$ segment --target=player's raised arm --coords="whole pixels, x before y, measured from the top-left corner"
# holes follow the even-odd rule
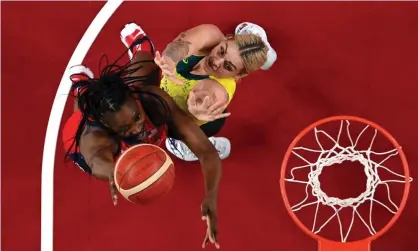
[[[98,179],[103,180],[109,182],[110,190],[113,202],[116,206],[117,200],[117,194],[113,174],[115,164],[114,163],[114,153],[117,147],[106,134],[102,131],[91,128],[86,128],[85,131],[80,139],[80,152],[83,156],[88,166],[90,167],[92,175]]]
[[[176,63],[188,57],[201,51],[210,50],[226,38],[217,26],[210,24],[202,24],[179,34],[165,49],[161,55],[171,58]]]
[[[210,240],[216,247],[220,247],[217,240],[217,208],[218,190],[222,172],[222,165],[221,160],[216,149],[192,118],[180,109],[169,95],[159,88],[154,88],[154,92],[164,98],[171,110],[172,123],[175,130],[190,149],[197,157],[202,165],[202,169],[205,182],[205,190],[206,194],[202,204],[202,218],[207,220],[209,229],[211,231],[208,232],[204,242],[205,246]]]
[[[112,143],[108,135],[101,131],[92,129],[87,127],[80,140],[80,152],[84,157],[88,166],[91,168],[92,174],[95,177],[102,180],[108,180],[112,177],[114,166],[114,161],[113,154],[117,146]]]

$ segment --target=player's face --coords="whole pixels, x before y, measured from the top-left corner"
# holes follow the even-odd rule
[[[237,44],[234,41],[228,40],[222,42],[214,48],[212,50],[210,54],[205,59],[205,67],[207,72],[211,75],[221,78],[234,77],[239,75],[243,71],[244,67]]]
[[[109,112],[105,113],[103,122],[111,129],[116,132],[121,136],[124,137],[139,136],[144,128],[144,124],[146,117],[146,115],[140,104],[134,99],[130,98],[122,107],[119,111],[115,112]]]

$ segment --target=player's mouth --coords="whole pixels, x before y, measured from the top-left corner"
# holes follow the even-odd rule
[[[143,126],[140,131],[139,133],[134,133],[126,134],[122,137],[132,138],[135,138],[140,139],[144,138],[146,133],[145,126]]]

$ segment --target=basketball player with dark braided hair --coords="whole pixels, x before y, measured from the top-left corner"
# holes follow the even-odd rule
[[[208,222],[208,230],[204,242],[205,246],[209,241],[219,248],[217,237],[217,208],[218,188],[221,176],[221,161],[215,148],[195,122],[180,109],[169,95],[159,88],[159,67],[154,63],[153,46],[151,42],[144,33],[133,43],[129,52],[135,49],[135,54],[130,62],[124,65],[118,65],[119,58],[114,64],[107,64],[101,71],[100,76],[94,77],[91,71],[82,65],[71,68],[72,73],[73,89],[76,95],[76,108],[73,114],[66,123],[62,133],[67,158],[73,161],[84,171],[101,180],[109,182],[112,198],[116,205],[117,199],[113,173],[116,159],[122,151],[136,144],[147,143],[158,145],[163,145],[167,137],[168,128],[176,132],[200,160],[203,170],[206,194],[202,203],[202,218]]]
[[[243,22],[236,27],[235,35],[226,35],[214,24],[202,24],[180,33],[161,53],[156,52],[155,62],[161,68],[163,75],[160,82],[160,87],[171,96],[179,107],[185,112],[192,117],[216,148],[221,159],[226,159],[231,153],[231,142],[225,137],[217,136],[226,122],[231,113],[226,110],[232,100],[239,85],[238,83],[248,75],[260,69],[267,70],[272,66],[277,59],[277,54],[268,41],[266,31],[259,25],[247,22]],[[168,151],[177,157],[185,161],[198,161],[197,157],[175,134],[170,131],[165,145]],[[134,23],[128,23],[121,31],[121,40],[128,49],[137,35],[141,34],[142,28]],[[135,53],[135,49],[128,54],[132,57]]]

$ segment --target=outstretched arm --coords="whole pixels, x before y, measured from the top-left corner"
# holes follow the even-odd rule
[[[155,87],[149,87],[152,88],[154,93],[158,95],[164,99],[169,107],[171,112],[171,121],[176,130],[183,141],[198,158],[202,166],[205,185],[205,196],[201,205],[201,213],[202,219],[207,220],[208,228],[204,242],[205,246],[210,240],[219,248],[217,233],[217,207],[218,193],[222,170],[222,165],[221,160],[214,146],[199,127],[193,120],[193,119],[180,109],[169,95],[159,88]]]
[[[159,67],[155,64],[153,56],[150,52],[144,51],[138,51],[131,60],[131,64],[128,70],[136,70],[130,74],[133,77],[144,77],[142,81],[135,80],[134,85],[152,85],[157,86],[159,83]]]
[[[196,119],[204,121],[212,121],[221,118],[229,116],[229,113],[222,114],[228,104],[230,99],[229,95],[225,87],[215,80],[211,79],[205,79],[199,81],[193,88],[189,95],[187,104],[189,113],[193,115]]]
[[[210,24],[202,24],[186,31],[177,36],[165,49],[162,55],[170,58],[176,63],[188,57],[201,51],[207,50],[213,48],[218,44],[225,39],[224,35],[217,26]]]
[[[219,182],[220,182],[222,170],[222,164],[216,149],[203,132],[190,116],[181,110],[170,96],[162,90],[158,88],[153,88],[153,92],[162,97],[167,103],[170,108],[173,125],[181,137],[181,138],[195,155],[197,156],[202,166],[205,183],[206,196],[213,196],[217,198]]]
[[[113,153],[116,147],[105,133],[99,130],[87,128],[83,134],[80,141],[80,152],[84,157],[87,164],[91,169],[92,175],[98,179],[104,180],[108,180],[113,177],[114,162]]]
[[[117,193],[113,174],[115,165],[113,153],[114,153],[117,147],[103,131],[97,130],[91,128],[87,128],[83,134],[80,141],[80,151],[91,170],[92,174],[95,178],[109,182],[109,186],[113,202],[116,206],[117,200]]]

